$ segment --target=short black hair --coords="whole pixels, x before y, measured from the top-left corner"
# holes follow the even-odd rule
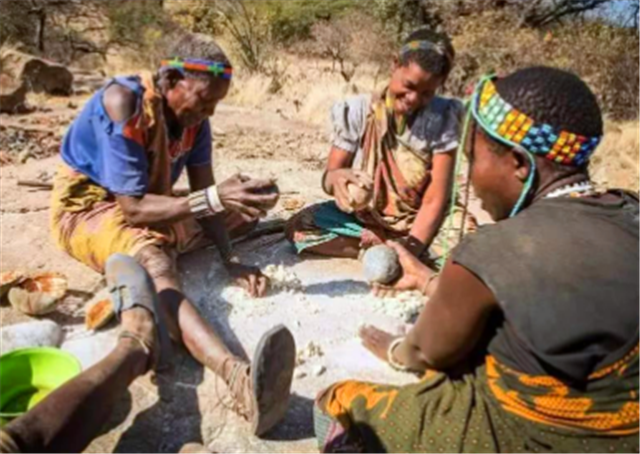
[[[531,117],[535,122],[548,124],[559,130],[563,130],[588,137],[601,136],[603,132],[603,123],[601,111],[595,96],[586,83],[573,73],[555,68],[539,66],[522,69],[496,81],[496,88],[501,97],[517,109]]]
[[[403,42],[403,46],[411,42],[418,41],[426,41],[431,43],[440,50],[435,49],[431,50],[423,49],[408,50],[400,54],[399,60],[402,65],[407,66],[411,61],[417,64],[424,70],[436,75],[448,76],[452,68],[455,55],[455,51],[450,39],[446,34],[437,32],[427,28],[424,28],[413,31]]]
[[[198,33],[186,33],[179,37],[171,47],[167,58],[192,59],[198,59],[212,61],[230,65],[230,61],[223,50],[214,39],[207,35]],[[194,71],[185,71],[185,75],[188,77],[203,79],[212,77],[212,75],[204,72]]]

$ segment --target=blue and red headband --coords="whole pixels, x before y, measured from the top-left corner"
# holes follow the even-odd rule
[[[176,57],[172,59],[161,60],[161,69],[166,68],[173,68],[183,71],[191,71],[211,73],[215,76],[229,81],[232,77],[233,70],[231,65],[227,63],[198,59],[183,59]]]

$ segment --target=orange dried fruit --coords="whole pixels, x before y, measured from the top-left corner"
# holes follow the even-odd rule
[[[101,328],[107,324],[112,319],[115,314],[113,305],[110,299],[102,299],[100,300],[89,304],[86,310],[85,323],[85,327],[89,330],[96,330]]]

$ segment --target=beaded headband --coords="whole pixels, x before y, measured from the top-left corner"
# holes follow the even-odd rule
[[[474,117],[484,130],[496,139],[508,145],[521,148],[536,155],[541,155],[550,160],[561,164],[579,166],[588,161],[601,140],[601,136],[588,137],[561,130],[548,124],[540,123],[515,108],[500,96],[493,81],[494,77],[487,77],[480,82],[474,93],[471,108]]]
[[[196,59],[181,59],[177,57],[170,60],[161,60],[161,68],[174,68],[183,71],[185,70],[211,73],[215,76],[223,79],[230,80],[233,72],[231,65],[227,63]]]
[[[443,45],[434,43],[430,41],[420,40],[411,41],[404,45],[401,49],[400,54],[403,56],[408,53],[412,51],[423,50],[428,51],[432,51],[444,57],[449,61],[451,61],[452,56],[448,53]]]

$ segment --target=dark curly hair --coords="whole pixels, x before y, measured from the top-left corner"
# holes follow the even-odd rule
[[[446,34],[433,31],[429,29],[418,29],[411,33],[403,42],[403,47],[411,42],[418,41],[425,41],[434,45],[434,49],[409,49],[401,51],[399,58],[400,63],[405,66],[412,62],[416,63],[424,70],[436,75],[440,75],[447,76],[452,69],[455,56],[455,51],[450,39]]]

